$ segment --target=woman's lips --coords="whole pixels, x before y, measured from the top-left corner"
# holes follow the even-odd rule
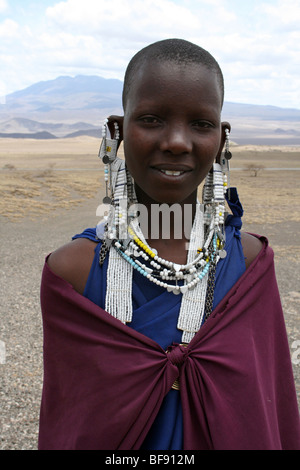
[[[178,177],[193,170],[189,167],[185,166],[176,166],[172,167],[169,165],[164,164],[164,165],[153,166],[152,169],[158,171],[164,175],[171,177]]]
[[[158,170],[160,171],[164,174],[168,176],[179,176],[183,174],[184,173],[185,173],[184,171],[174,170],[176,171],[172,170]]]

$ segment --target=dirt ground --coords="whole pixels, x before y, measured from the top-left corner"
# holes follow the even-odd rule
[[[59,246],[69,241],[73,235],[99,222],[95,211],[102,200],[103,188],[103,166],[97,157],[99,142],[92,138],[78,138],[46,141],[0,139],[0,271],[1,279],[0,302],[0,449],[11,450],[37,449],[38,420],[42,379],[42,332],[39,299],[40,278],[45,256]],[[299,313],[300,305],[299,258],[300,184],[300,148],[276,147],[243,147],[233,146],[231,185],[237,187],[245,211],[242,229],[267,236],[275,253],[275,266],[285,317],[296,387],[300,403],[300,332]]]

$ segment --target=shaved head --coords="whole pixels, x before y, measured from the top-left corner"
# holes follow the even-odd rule
[[[153,63],[174,63],[175,65],[186,66],[192,64],[197,64],[200,66],[204,66],[214,73],[216,73],[222,97],[222,104],[224,100],[224,81],[222,72],[218,63],[215,59],[209,52],[197,45],[185,40],[179,39],[168,39],[166,40],[158,41],[140,50],[131,60],[128,65],[125,75],[123,91],[123,107],[126,108],[128,96],[136,77],[146,64]]]

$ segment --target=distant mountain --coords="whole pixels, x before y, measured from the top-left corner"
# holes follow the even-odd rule
[[[238,117],[245,118],[258,118],[262,120],[298,122],[300,118],[300,110],[298,109],[282,108],[274,106],[244,104],[228,102],[224,102],[223,115],[225,114],[231,117],[238,118]]]
[[[56,139],[57,137],[48,132],[40,132],[36,133],[29,134],[25,133],[0,133],[0,138],[5,138],[24,139],[30,139],[43,140]]]
[[[34,134],[38,132],[48,132],[53,134],[57,137],[61,137],[78,132],[89,133],[93,132],[96,134],[100,132],[100,125],[94,126],[91,124],[83,122],[77,122],[72,124],[64,123],[58,123],[40,122],[29,119],[21,118],[14,118],[7,121],[0,123],[0,132],[8,134],[11,133],[27,134],[31,133]]]
[[[16,118],[27,119],[34,121],[52,124],[72,124],[77,126],[72,130],[76,131],[81,129],[76,123],[80,121],[86,123],[90,123],[92,129],[94,125],[99,125],[107,115],[111,113],[118,114],[122,112],[121,100],[122,88],[123,84],[120,80],[112,79],[105,79],[101,77],[93,76],[78,76],[73,78],[63,76],[54,80],[39,82],[23,90],[7,95],[5,104],[0,104],[0,132],[2,132],[3,123]]]
[[[8,95],[8,101],[24,98],[26,99],[29,96],[49,97],[58,96],[68,96],[85,93],[92,93],[101,96],[102,94],[105,98],[114,95],[119,99],[123,84],[120,80],[112,79],[106,79],[96,76],[85,76],[79,75],[74,78],[67,76],[61,76],[54,80],[39,82],[23,90]]]
[[[72,138],[76,137],[85,136],[94,137],[100,139],[102,136],[102,129],[89,129],[87,130],[80,130],[76,132],[69,134],[65,135],[64,138]]]
[[[62,137],[69,137],[85,135],[101,138],[100,125],[109,114],[122,114],[121,98],[123,85],[122,81],[114,79],[106,79],[96,76],[86,76],[80,75],[75,77],[62,76],[54,80],[39,82],[23,90],[18,91],[7,96],[5,104],[0,104],[0,137],[6,137],[14,135],[38,138],[43,134],[49,138]],[[294,145],[300,145],[300,109],[288,109],[271,106],[264,106],[225,102],[222,115],[223,120],[229,121],[232,126],[231,139],[239,144]]]
[[[232,127],[231,134],[232,140],[241,145],[253,144],[260,145],[300,145],[300,110],[297,109],[283,108],[272,106],[256,105],[225,102],[222,115],[223,119],[230,122]]]

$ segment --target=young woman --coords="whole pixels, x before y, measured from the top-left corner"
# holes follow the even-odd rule
[[[186,41],[173,39],[155,43],[141,50],[131,61],[125,75],[123,98],[124,116],[110,116],[101,151],[111,189],[111,212],[104,225],[86,231],[48,257],[44,268],[41,293],[44,328],[44,352],[45,374],[40,424],[39,449],[157,449],[161,450],[202,449],[298,449],[300,439],[298,410],[287,340],[273,264],[273,255],[265,238],[240,232],[242,209],[235,189],[227,186],[230,123],[220,121],[225,89],[219,65],[207,51]],[[125,162],[117,158],[115,152],[123,139]],[[203,202],[198,201],[198,186],[205,180]],[[232,213],[225,217],[225,198]],[[163,230],[167,219],[168,231]]]

